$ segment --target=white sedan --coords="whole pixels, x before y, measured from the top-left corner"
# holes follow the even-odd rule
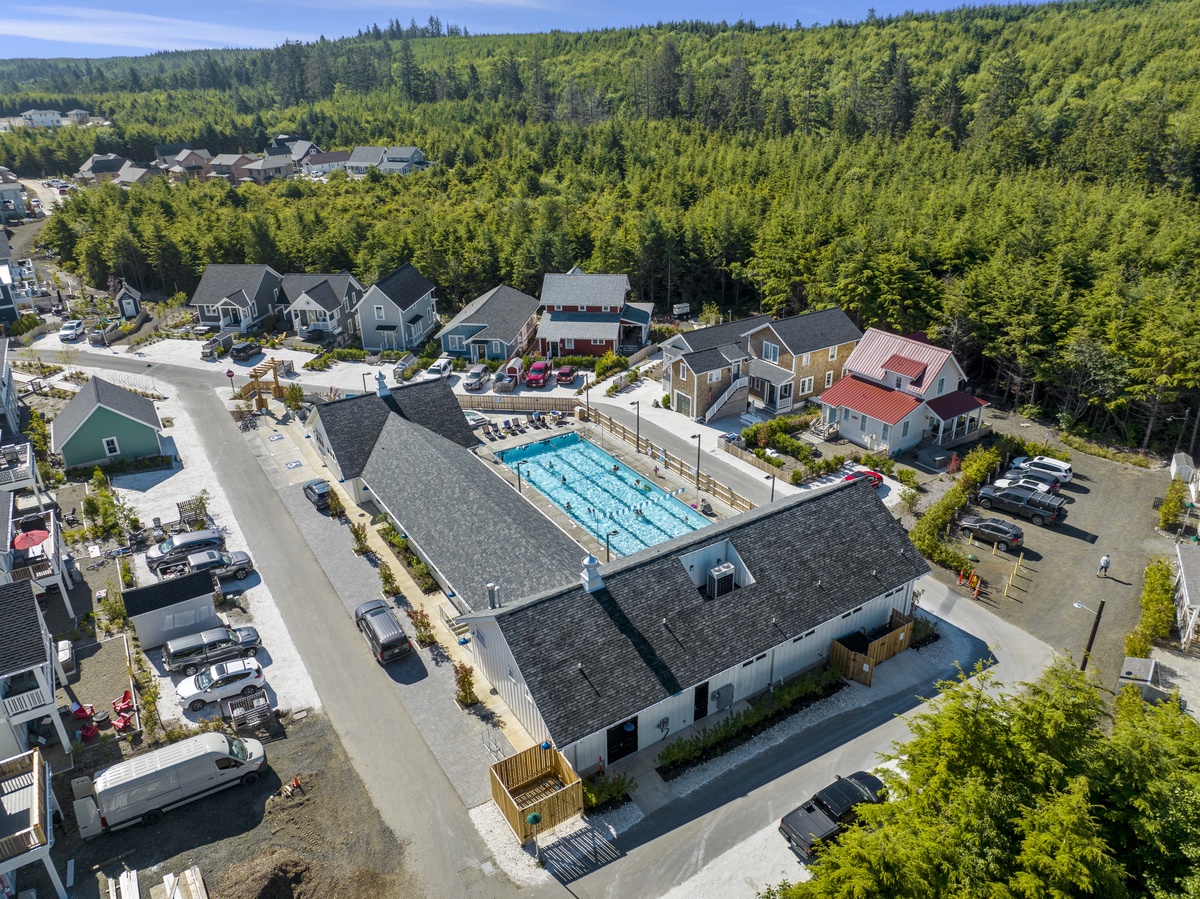
[[[1050,485],[1040,481],[1028,478],[1005,478],[996,480],[993,486],[999,489],[1014,487],[1020,487],[1044,493],[1052,493],[1053,489]]]

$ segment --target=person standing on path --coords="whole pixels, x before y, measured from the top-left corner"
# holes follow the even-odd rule
[[[1110,564],[1110,555],[1106,553],[1100,560],[1097,576],[1107,577]]]

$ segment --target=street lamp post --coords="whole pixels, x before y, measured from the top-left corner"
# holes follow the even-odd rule
[[[522,462],[518,462],[515,466],[517,476],[518,484],[518,488],[519,494],[522,490],[521,466],[526,463]]]
[[[640,400],[634,400],[629,404],[635,407],[636,416],[635,433],[635,453],[640,454]]]
[[[699,501],[700,477],[701,445],[701,434],[697,433],[688,439],[697,439],[697,461],[695,475],[695,482],[697,501]]]
[[[610,551],[610,538],[618,534],[619,530],[615,529],[605,533],[606,563],[610,561],[611,556]]]
[[[776,475],[772,473],[765,476],[770,479],[772,484],[771,490],[770,503],[773,503],[774,495],[775,491]]]
[[[590,415],[590,399],[589,378],[590,372],[585,371],[583,374],[584,376],[584,388],[585,402],[587,410],[587,418],[590,423],[591,418]]]
[[[1086,670],[1087,665],[1094,641],[1105,605],[1105,600],[1101,599],[1097,609],[1093,610],[1079,602],[1073,603],[1074,608],[1090,611],[1094,611],[1094,618],[1082,659],[1080,667],[1081,672]]]

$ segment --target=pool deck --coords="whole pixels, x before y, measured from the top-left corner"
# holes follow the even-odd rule
[[[658,475],[654,475],[655,461],[645,454],[635,454],[632,446],[592,423],[565,417],[562,425],[553,425],[548,428],[526,428],[524,432],[489,440],[476,431],[485,444],[477,450],[479,457],[492,464],[497,474],[516,487],[517,475],[497,457],[503,451],[548,439],[561,434],[574,432],[591,441],[617,460],[669,493],[682,488],[688,488],[678,498],[689,505],[698,502],[693,482],[680,477],[677,473],[660,470]],[[524,485],[521,491],[528,501],[588,551],[603,561],[605,554],[604,544],[535,488]],[[737,512],[707,493],[701,492],[700,496],[709,501],[715,513],[714,523],[732,516]],[[497,413],[486,416],[496,424],[513,415]],[[614,551],[611,557],[618,558]]]

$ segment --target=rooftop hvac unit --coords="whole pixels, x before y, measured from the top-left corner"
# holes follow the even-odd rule
[[[734,587],[735,566],[728,562],[710,569],[708,577],[707,590],[708,598],[716,598],[732,591]]]

